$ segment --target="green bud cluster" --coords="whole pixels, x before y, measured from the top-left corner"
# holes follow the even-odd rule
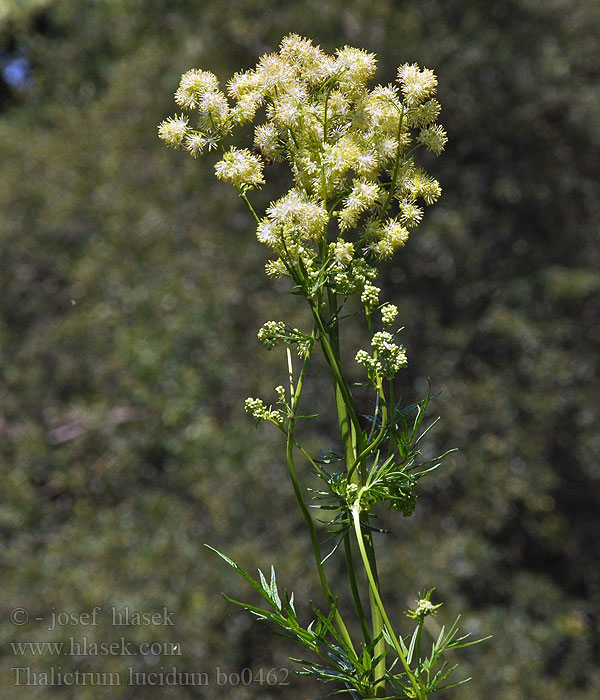
[[[420,597],[415,608],[407,611],[406,614],[409,618],[417,620],[421,622],[428,616],[433,616],[443,604],[441,603],[437,604],[433,604],[430,599],[432,594],[435,589],[430,589]]]
[[[312,345],[312,341],[311,337],[306,335],[296,328],[291,327],[281,321],[267,321],[259,330],[257,336],[260,342],[269,350],[277,346],[281,340],[288,345],[297,344],[298,354],[302,357],[308,353]]]
[[[398,306],[388,303],[386,303],[381,309],[382,322],[384,326],[388,326],[392,325],[395,321],[398,314]]]
[[[285,334],[285,326],[284,322],[268,321],[259,329],[257,336],[260,342],[269,350],[273,349],[277,345],[279,341]]]
[[[245,401],[245,411],[254,417],[257,422],[270,421],[279,425],[283,423],[284,418],[282,412],[271,408],[267,408],[262,399],[248,397]]]
[[[393,335],[385,330],[374,334],[371,343],[373,350],[373,355],[369,355],[365,350],[359,350],[355,358],[356,362],[365,366],[369,378],[376,386],[381,377],[390,380],[395,376],[400,369],[407,366],[408,362],[404,346],[395,343]]]
[[[379,301],[380,288],[377,287],[368,282],[366,282],[361,295],[361,300],[365,305],[365,306],[370,308],[376,306]]]
[[[355,258],[347,270],[334,275],[332,285],[335,292],[345,296],[363,291],[366,284],[377,277],[377,270],[366,262],[363,258]]]

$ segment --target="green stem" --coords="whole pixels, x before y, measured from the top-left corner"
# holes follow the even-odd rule
[[[360,596],[358,589],[353,561],[350,538],[347,531],[344,535],[344,547],[346,559],[346,564],[350,585],[355,607],[360,623],[364,639],[366,644],[370,644],[371,638]]]
[[[288,469],[296,498],[308,528],[321,585],[330,605],[337,605],[334,597],[331,592],[323,566],[319,542],[309,510],[303,498],[294,463],[293,452],[295,441],[293,436],[297,410],[310,354],[306,356],[298,381],[291,397],[291,402],[286,444],[286,452]],[[353,644],[345,624],[336,606],[335,617],[335,622],[341,634],[349,647],[353,649]],[[291,358],[288,347],[288,362],[291,362]]]
[[[356,468],[356,464],[363,463],[367,456],[373,453],[376,449],[384,440],[386,436],[386,432],[385,428],[381,428],[375,440],[368,444],[364,449],[357,457],[355,461],[351,468],[352,472]]]
[[[360,492],[355,504],[351,509],[356,537],[368,580],[370,592],[382,619],[400,661],[414,690],[416,700],[427,700],[426,694],[424,695],[419,682],[413,673],[407,661],[406,657],[394,632],[381,599],[366,549],[362,531],[360,515]]]
[[[341,381],[335,381],[334,386],[336,405],[341,437],[348,473],[348,479],[350,483],[360,484],[359,474],[355,467],[351,472],[350,465],[356,465],[356,433],[349,419],[348,405],[343,393]],[[344,547],[346,558],[346,565],[347,573],[356,611],[358,616],[365,641],[370,640],[370,635],[356,580],[349,537],[347,532],[344,536]],[[339,328],[336,320],[329,331],[330,347],[339,375],[343,379],[340,366],[339,349]],[[337,302],[334,294],[329,289],[329,310],[332,315],[337,313]]]
[[[241,188],[236,186],[238,191],[239,195],[246,205],[254,219],[257,224],[260,223],[260,219],[247,197],[245,193]]]
[[[348,414],[355,415],[354,400],[345,379],[343,384],[347,389],[347,398],[342,394],[342,382],[336,383],[336,402],[346,461],[349,482],[359,485],[360,462],[356,459],[356,455],[362,449],[357,444],[357,433],[351,430],[353,426],[348,424]],[[375,693],[377,697],[385,695],[385,681],[384,677],[386,672],[385,653],[385,641],[383,637],[383,621],[370,588],[369,593],[371,616],[372,639],[376,640],[373,653],[378,660],[373,671],[375,682]],[[355,594],[354,589],[356,582],[351,558],[347,557],[351,551],[345,539],[345,545],[348,575],[355,600],[355,606],[364,631],[366,624],[364,613],[357,589]],[[343,378],[340,365],[339,346],[339,328],[337,321],[332,325],[329,335],[336,365],[340,374]],[[372,540],[369,536],[367,543],[368,555],[371,565],[371,570],[376,573],[376,567],[375,554]],[[336,295],[328,289],[329,310],[332,315],[337,313],[337,302]],[[359,428],[358,435],[363,436]]]
[[[380,657],[375,666],[374,671],[374,679],[383,679],[386,671],[386,663],[385,656],[386,644],[383,634],[383,630],[384,622],[371,586],[369,586],[369,599],[371,611],[371,618],[373,638],[377,640],[374,647],[373,654],[374,658]],[[374,546],[370,532],[365,538],[363,544],[365,547],[373,578],[378,589],[379,585],[376,562]],[[376,695],[385,695],[385,680],[376,683]]]
[[[388,455],[389,457],[394,449],[394,447],[397,443],[396,434],[396,422],[395,399],[394,385],[393,380],[389,380],[390,410],[392,419],[390,423],[390,434],[389,451]]]
[[[346,381],[342,374],[338,358],[335,353],[330,341],[330,337],[318,310],[313,300],[308,299],[319,333],[319,339],[325,358],[332,370],[336,384],[340,392],[342,401],[348,414],[349,419],[357,436],[361,436],[361,428],[353,406],[353,401],[351,393]]]

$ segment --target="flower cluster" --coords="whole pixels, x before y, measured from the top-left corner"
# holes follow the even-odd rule
[[[174,117],[169,117],[160,124],[158,128],[159,132],[159,136],[169,147],[178,148],[183,143],[187,136],[189,131],[189,122],[187,118],[183,116],[179,116],[175,115]]]
[[[332,259],[333,268],[337,270],[343,270],[347,268],[353,260],[355,251],[353,243],[344,241],[344,240],[340,238],[334,243],[330,243],[329,247]]]
[[[430,599],[432,594],[435,589],[430,589],[420,597],[415,608],[407,611],[406,614],[409,618],[423,622],[425,617],[435,615],[438,609],[442,607],[443,603],[433,604]]]
[[[398,314],[398,306],[388,303],[386,303],[381,309],[382,322],[384,326],[389,326],[393,324]]]
[[[345,295],[362,292],[366,284],[377,277],[377,270],[366,262],[363,258],[358,257],[351,261],[349,268],[346,271],[335,274],[333,278],[333,288],[337,293]]]
[[[263,171],[263,164],[261,160],[247,149],[243,149],[231,148],[215,166],[215,173],[218,178],[230,182],[241,191],[244,191],[264,184]]]
[[[377,305],[379,301],[379,295],[381,290],[377,287],[373,285],[369,282],[366,282],[363,289],[361,296],[361,301],[368,307],[373,307]]]
[[[326,210],[322,204],[302,190],[292,189],[280,199],[272,203],[267,210],[266,215],[259,223],[257,233],[258,240],[272,248],[278,255],[280,260],[287,266],[294,265],[301,257],[306,265],[310,265],[313,256],[307,247],[311,243],[317,243],[325,237],[328,218]]]
[[[267,407],[262,399],[248,397],[245,401],[245,408],[246,412],[253,416],[257,422],[266,421],[271,421],[279,425],[282,425],[284,419],[281,411]]]
[[[268,321],[259,329],[257,336],[260,342],[269,350],[273,349],[278,344],[279,340],[283,338],[285,334],[285,326],[284,322]]]
[[[218,178],[231,182],[241,194],[264,184],[264,165],[287,160],[294,180],[292,189],[268,208],[263,217],[258,216],[258,239],[271,248],[276,256],[266,267],[270,276],[297,275],[299,269],[315,279],[326,279],[338,285],[338,276],[350,268],[354,260],[371,257],[382,259],[389,258],[408,241],[409,229],[418,225],[423,215],[422,205],[435,203],[441,192],[438,182],[415,165],[413,153],[421,146],[439,155],[447,140],[443,128],[436,123],[441,107],[434,97],[438,81],[432,71],[407,64],[398,69],[396,85],[367,87],[376,69],[376,57],[366,51],[346,46],[329,56],[308,39],[292,34],[283,39],[279,51],[262,57],[254,69],[236,74],[228,83],[225,95],[212,72],[193,69],[183,74],[174,98],[181,108],[196,113],[196,122],[184,115],[167,119],[159,125],[159,135],[171,148],[185,147],[194,157],[204,149],[219,146],[223,155],[215,167]],[[235,127],[257,119],[251,144],[244,148],[223,145]]]
[[[373,350],[373,355],[369,355],[365,350],[359,350],[355,358],[356,362],[365,366],[369,378],[375,385],[379,376],[391,380],[401,368],[406,367],[408,362],[404,346],[395,343],[393,335],[385,330],[374,334],[371,343]]]
[[[313,338],[303,333],[298,329],[290,326],[281,321],[267,321],[259,330],[257,336],[259,340],[269,351],[278,345],[279,341],[283,341],[288,345],[296,344],[299,356],[304,357],[310,352],[313,342]]]

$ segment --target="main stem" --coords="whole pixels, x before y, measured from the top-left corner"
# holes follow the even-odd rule
[[[296,415],[309,357],[305,359],[295,390],[293,384],[293,374],[291,366],[291,354],[288,346],[287,352],[290,377],[291,409],[287,431],[286,450],[288,469],[296,498],[308,528],[310,536],[318,572],[322,588],[331,606],[336,606],[334,618],[339,631],[351,649],[353,648],[352,641],[345,624],[337,608],[336,601],[330,589],[326,576],[323,565],[319,542],[310,513],[303,497],[301,488],[296,473],[293,455],[293,450],[295,445],[294,434]]]
[[[360,487],[361,464],[357,461],[357,455],[363,451],[363,437],[359,427],[357,431],[354,423],[349,420],[349,416],[356,416],[353,398],[342,372],[339,351],[339,328],[337,318],[331,325],[328,333],[329,345],[335,367],[334,374],[335,380],[335,395],[338,418],[348,473],[348,482]],[[369,597],[371,616],[372,639],[375,640],[373,655],[378,659],[373,670],[374,688],[376,697],[385,696],[385,681],[384,677],[386,672],[385,655],[386,646],[383,636],[383,619],[371,586],[369,586]],[[346,538],[345,544],[348,567],[348,574],[356,608],[364,631],[365,620],[361,602],[358,597],[354,571],[350,564],[349,548],[350,544]],[[366,542],[370,567],[377,577],[376,559],[372,539],[369,535]],[[336,295],[328,289],[329,312],[334,320],[337,313],[337,302]],[[327,358],[331,366],[332,361]]]

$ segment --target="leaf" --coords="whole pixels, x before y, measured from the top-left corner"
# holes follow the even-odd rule
[[[412,658],[414,651],[416,640],[418,636],[421,625],[417,625],[413,633],[406,658],[406,659],[409,664],[412,662]]]
[[[279,608],[273,600],[270,595],[270,588],[260,570],[259,571],[260,576],[264,585],[263,587],[238,564],[226,555],[207,544],[204,545],[217,554],[233,568],[268,602],[279,612],[281,605],[279,601]]]
[[[250,604],[238,601],[228,596],[227,594],[223,593],[224,599],[228,602],[238,606],[251,612],[257,616],[260,619],[272,620],[274,613],[269,611]]]
[[[281,600],[278,592],[275,571],[273,566],[271,566],[271,574],[270,587],[272,599],[277,605],[280,611],[281,609]]]

